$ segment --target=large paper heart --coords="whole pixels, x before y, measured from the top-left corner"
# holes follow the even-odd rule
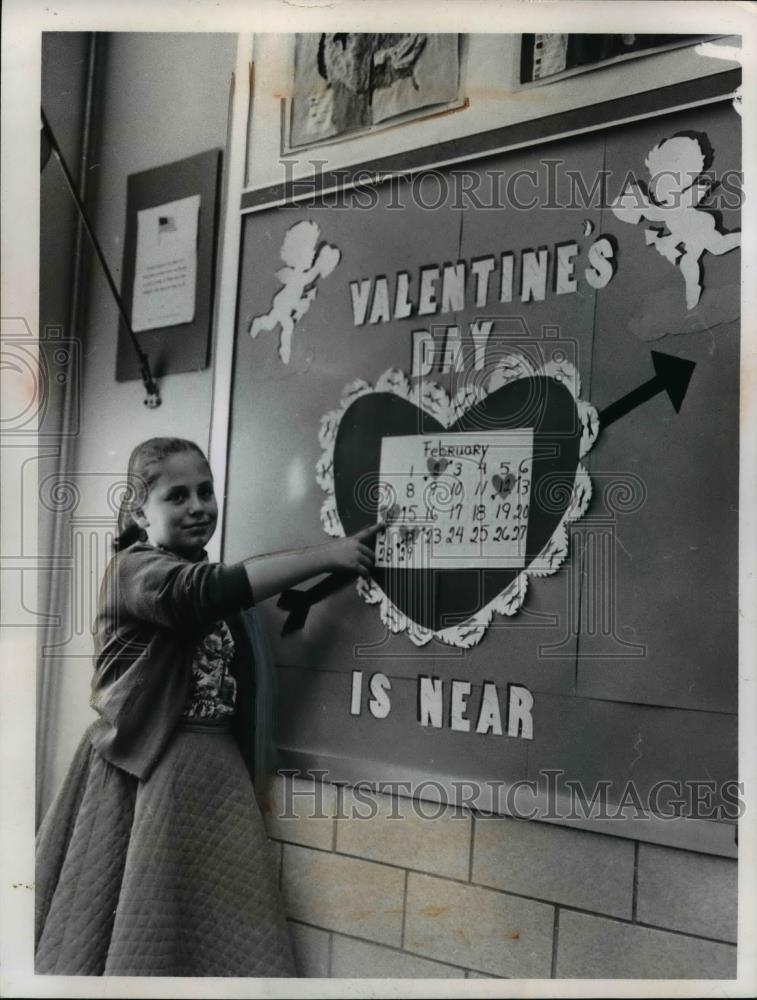
[[[319,465],[319,482],[332,496],[324,506],[325,515],[339,524],[324,524],[331,533],[352,534],[377,520],[382,439],[395,436],[470,433],[533,429],[533,456],[530,504],[523,565],[518,568],[488,568],[484,567],[409,569],[375,567],[373,601],[377,588],[398,615],[391,616],[395,624],[404,620],[415,624],[414,641],[425,641],[432,633],[450,642],[463,624],[472,620],[480,626],[482,612],[497,610],[512,613],[507,602],[496,608],[497,600],[509,593],[518,607],[522,602],[528,572],[544,575],[555,570],[564,557],[567,540],[564,524],[583,513],[589,497],[588,478],[579,461],[597,434],[596,411],[578,398],[578,377],[571,367],[533,369],[524,359],[509,359],[490,379],[486,390],[476,386],[452,401],[433,383],[413,387],[401,372],[387,371],[374,388],[358,382],[346,389],[341,410],[326,415],[321,431],[324,457]],[[502,493],[512,486],[500,479],[492,488]],[[576,496],[577,483],[583,488],[580,498]]]

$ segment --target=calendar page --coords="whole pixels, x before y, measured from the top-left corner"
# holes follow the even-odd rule
[[[519,429],[503,431],[386,437],[382,440],[379,482],[379,514],[390,522],[376,541],[376,566],[407,569],[488,568],[520,568],[525,565],[526,545],[533,459],[533,429]]]

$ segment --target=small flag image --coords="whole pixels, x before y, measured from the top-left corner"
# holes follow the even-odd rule
[[[158,232],[160,236],[167,233],[176,232],[177,228],[174,216],[159,216],[158,223]]]

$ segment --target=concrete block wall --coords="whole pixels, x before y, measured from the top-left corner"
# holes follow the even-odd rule
[[[464,810],[277,775],[265,818],[279,857],[280,879],[300,976],[323,978],[734,978],[736,974],[736,861],[541,823],[478,815]]]

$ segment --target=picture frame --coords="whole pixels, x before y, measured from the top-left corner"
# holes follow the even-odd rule
[[[707,35],[611,34],[568,34],[554,33],[546,34],[524,33],[521,37],[520,64],[520,83],[522,87],[552,84],[579,74],[605,69],[618,63],[693,45],[719,36]]]

